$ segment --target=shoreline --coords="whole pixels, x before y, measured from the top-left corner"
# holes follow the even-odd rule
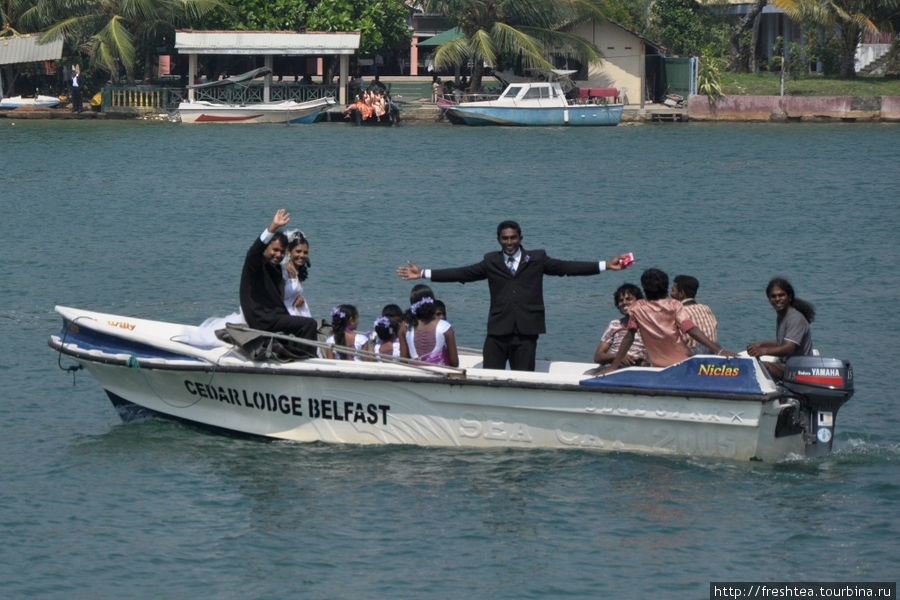
[[[712,122],[900,122],[900,96],[726,96],[711,104],[703,95],[693,95],[688,98],[683,107],[671,107],[661,104],[647,103],[643,108],[635,104],[626,104],[621,123],[676,122]],[[169,114],[156,111],[142,112],[102,112],[88,109],[80,113],[73,113],[70,108],[29,107],[0,111],[0,119],[11,119],[140,120],[169,121]],[[401,103],[401,124],[447,124],[441,117],[441,110],[429,100],[418,98]]]

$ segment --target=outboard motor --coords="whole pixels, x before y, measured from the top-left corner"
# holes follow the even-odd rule
[[[846,360],[813,356],[796,356],[788,359],[785,366],[783,386],[800,400],[801,425],[805,431],[806,449],[806,456],[821,456],[831,451],[837,410],[854,394],[852,365]]]

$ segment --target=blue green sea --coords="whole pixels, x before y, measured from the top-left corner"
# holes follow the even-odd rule
[[[463,128],[439,123],[363,129],[336,123],[301,126],[189,126],[169,123],[0,119],[0,456],[0,598],[426,599],[705,599],[712,581],[896,581],[900,572],[900,422],[897,385],[900,236],[900,130],[896,124],[662,124],[580,129]],[[616,316],[612,291],[650,266],[700,279],[699,298],[718,316],[720,341],[731,351],[774,336],[775,316],[763,292],[769,278],[784,275],[817,310],[812,339],[822,354],[852,361],[857,393],[838,415],[833,454],[768,464],[579,451],[470,450],[283,443],[234,438],[154,419],[122,424],[97,383],[84,371],[73,374],[45,342],[61,326],[55,304],[191,324],[236,310],[243,253],[282,206],[311,241],[311,268],[305,291],[315,317],[326,317],[335,303],[355,303],[366,326],[388,302],[404,303],[411,287],[394,273],[408,259],[426,268],[467,265],[497,247],[494,228],[504,218],[521,222],[525,248],[543,248],[558,259],[603,259],[631,250],[638,263],[627,271],[545,281],[548,330],[539,343],[538,356],[589,361],[605,325]],[[434,284],[462,345],[480,347],[487,316],[487,285]]]

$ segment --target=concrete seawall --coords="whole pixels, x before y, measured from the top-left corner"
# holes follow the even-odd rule
[[[851,96],[726,96],[713,103],[709,102],[706,96],[694,95],[689,98],[687,105],[688,119],[698,121],[900,121],[900,97],[894,96],[855,97]]]

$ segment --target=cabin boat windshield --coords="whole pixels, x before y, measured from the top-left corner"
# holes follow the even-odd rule
[[[521,85],[510,85],[502,95],[501,98],[508,99],[512,99],[516,98],[519,94],[525,87]]]

